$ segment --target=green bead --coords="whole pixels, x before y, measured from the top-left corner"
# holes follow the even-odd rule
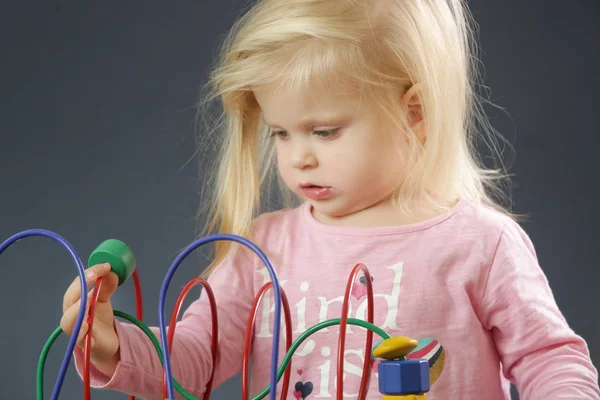
[[[119,285],[123,284],[133,273],[136,267],[136,260],[134,254],[125,243],[115,239],[108,239],[100,244],[91,254],[88,261],[88,268],[97,264],[108,263],[111,265],[112,271],[116,273],[119,278]]]

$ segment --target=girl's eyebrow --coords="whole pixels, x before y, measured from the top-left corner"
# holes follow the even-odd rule
[[[338,116],[334,117],[319,117],[318,118],[312,117],[303,118],[300,122],[300,126],[302,126],[304,130],[311,130],[316,127],[323,126],[333,126],[342,125],[348,122],[350,118],[348,117],[342,117]],[[279,129],[283,129],[278,126],[278,124],[268,122],[263,115],[263,123],[269,127]]]

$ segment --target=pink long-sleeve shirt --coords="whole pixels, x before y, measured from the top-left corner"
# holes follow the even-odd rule
[[[373,278],[375,315],[374,323],[391,335],[437,339],[445,350],[445,369],[428,394],[429,399],[492,400],[509,399],[509,381],[515,383],[522,399],[542,400],[563,399],[600,399],[597,371],[591,361],[586,343],[569,326],[558,308],[529,238],[516,222],[490,209],[463,200],[450,211],[426,222],[396,227],[345,227],[324,225],[313,218],[309,202],[299,207],[262,215],[254,223],[254,242],[268,254],[290,303],[294,339],[313,325],[328,319],[340,317],[346,283],[356,263],[365,263]],[[216,366],[213,389],[240,371],[246,325],[256,293],[270,279],[267,270],[254,254],[242,251],[229,258],[209,279],[218,303],[220,359]],[[151,342],[134,326],[116,321],[116,331],[120,340],[120,361],[113,376],[108,378],[92,367],[92,385],[98,388],[110,388],[148,399],[162,399],[162,368]],[[210,345],[211,319],[206,296],[201,296],[186,311],[177,326],[172,357],[173,376],[193,395],[202,396],[212,368]],[[336,398],[338,326],[332,326],[313,335],[299,347],[292,360],[291,382],[286,399],[332,399]],[[251,384],[253,395],[269,384],[273,324],[273,299],[270,291],[258,312],[254,333]],[[364,354],[365,329],[349,326],[347,330],[343,384],[344,398],[357,399]],[[349,316],[366,320],[367,297],[364,282],[357,279],[351,292]],[[367,399],[381,399],[374,367]],[[75,358],[78,371],[82,371],[82,352],[77,348]],[[284,356],[284,334],[281,330],[280,359]],[[151,330],[160,338],[157,327]]]

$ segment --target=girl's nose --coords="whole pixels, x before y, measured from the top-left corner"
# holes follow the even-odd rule
[[[318,160],[316,156],[309,146],[301,141],[299,141],[293,145],[290,154],[290,159],[291,163],[294,168],[302,169],[309,168],[314,168],[318,166]]]

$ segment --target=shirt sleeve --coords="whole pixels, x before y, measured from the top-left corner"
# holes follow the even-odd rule
[[[212,273],[208,280],[216,299],[219,325],[218,356],[212,388],[215,388],[241,370],[245,332],[254,298],[254,275],[255,259],[249,251],[243,248],[236,252],[234,257],[228,257],[222,265]],[[115,329],[119,337],[120,349],[120,360],[112,377],[106,376],[90,365],[92,387],[110,389],[147,399],[163,399],[162,394],[163,369],[154,346],[144,333],[135,326],[117,320]],[[186,309],[177,325],[171,353],[172,376],[189,392],[196,397],[201,397],[205,391],[212,369],[211,337],[212,327],[210,306],[207,295],[203,294]],[[76,369],[81,376],[83,369],[83,350],[76,348],[74,355]],[[160,343],[160,335],[158,327],[150,328]],[[167,318],[170,317],[172,307],[167,306]],[[177,393],[176,399],[184,398]]]
[[[479,313],[483,326],[492,332],[501,359],[504,376],[515,384],[522,399],[558,399],[600,399],[600,391],[598,387],[598,373],[592,363],[586,342],[571,329],[557,306],[546,277],[538,263],[533,245],[523,230],[515,222],[504,228],[498,243],[495,256],[489,272],[486,288],[481,300]]]

